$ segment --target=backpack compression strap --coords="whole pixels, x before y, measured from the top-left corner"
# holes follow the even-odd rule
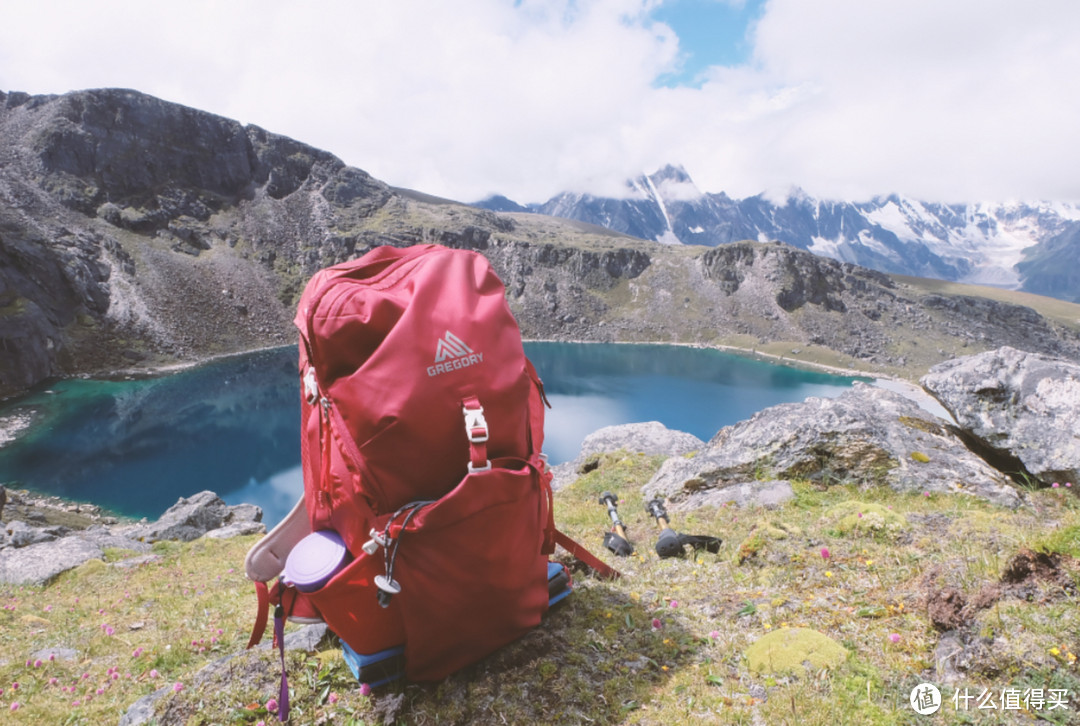
[[[560,531],[555,530],[554,538],[556,543],[560,545],[581,562],[596,572],[598,576],[604,579],[614,579],[622,575],[618,571],[601,561],[584,547],[576,542]]]

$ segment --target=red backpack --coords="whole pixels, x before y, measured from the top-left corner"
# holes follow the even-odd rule
[[[557,542],[605,577],[617,574],[554,528],[550,479],[542,452],[545,397],[540,379],[523,350],[520,332],[505,299],[504,286],[481,254],[435,246],[379,247],[359,259],[319,271],[309,282],[299,302],[296,323],[300,331],[301,443],[304,496],[290,515],[251,550],[246,560],[247,575],[256,582],[261,607],[251,645],[262,637],[270,602],[276,604],[275,633],[280,641],[283,618],[323,620],[342,641],[347,661],[362,681],[389,680],[397,667],[410,680],[438,680],[535,628],[553,599],[548,582],[560,582],[569,593],[568,571],[547,560]],[[347,563],[319,588],[304,593],[281,577],[271,590],[267,583],[281,574],[294,547],[309,534],[328,531],[340,537]]]

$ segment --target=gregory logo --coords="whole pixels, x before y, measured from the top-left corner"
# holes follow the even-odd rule
[[[442,338],[438,340],[435,356],[435,364],[427,368],[428,376],[434,376],[480,363],[483,361],[483,353],[476,353],[463,341],[448,330]]]

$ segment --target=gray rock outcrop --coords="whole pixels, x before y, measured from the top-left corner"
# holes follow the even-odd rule
[[[677,456],[700,450],[705,445],[702,440],[688,433],[669,429],[658,421],[645,422],[604,427],[588,435],[582,443],[578,456],[573,460],[553,467],[554,478],[552,488],[558,490],[573,482],[583,471],[589,460],[600,454],[624,449],[636,453]]]
[[[1005,347],[996,350],[953,360],[933,367],[921,380],[922,385],[951,413],[956,421],[974,440],[974,446],[987,452],[987,457],[1000,459],[1002,468],[1013,467],[1047,484],[1080,481],[1080,364]]]
[[[67,537],[51,542],[41,542],[24,547],[10,547],[0,551],[0,583],[22,585],[41,585],[48,584],[60,574],[68,570],[73,569],[92,559],[101,559],[104,551],[90,540],[80,537]]]
[[[853,389],[836,398],[810,398],[801,403],[784,404],[765,409],[748,420],[723,428],[697,456],[670,458],[642,490],[647,497],[666,497],[676,509],[721,502],[733,497],[730,487],[754,486],[760,480],[808,479],[821,482],[881,484],[903,491],[967,492],[1006,506],[1016,506],[1022,500],[1006,476],[969,451],[943,421],[900,394],[856,382]]]
[[[8,522],[0,532],[0,584],[33,585],[46,585],[62,573],[75,568],[93,559],[103,559],[106,548],[144,553],[150,552],[152,542],[164,539],[190,541],[200,537],[220,538],[264,532],[261,508],[248,504],[228,506],[213,492],[205,491],[186,499],[182,498],[155,522],[130,525],[94,525],[84,529],[71,529],[59,526],[38,526],[19,520]]]
[[[238,533],[252,533],[255,529],[231,525],[257,524],[261,521],[262,511],[257,507],[242,504],[231,507],[212,491],[204,491],[187,498],[181,498],[155,522],[139,524],[123,529],[124,536],[135,540],[149,542],[165,540],[191,541],[205,535],[215,536],[213,531],[232,526],[231,531]]]

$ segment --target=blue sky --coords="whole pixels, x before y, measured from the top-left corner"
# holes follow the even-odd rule
[[[652,20],[669,25],[678,37],[680,49],[678,70],[659,76],[658,84],[671,87],[684,86],[700,87],[703,74],[711,66],[739,66],[749,62],[752,49],[750,34],[752,25],[761,15],[765,0],[747,0],[743,2],[720,2],[716,0],[676,0],[659,5],[651,14]]]
[[[1080,200],[1080,145],[1074,140],[1080,124],[1080,3],[1073,0],[595,0],[325,0],[315,4],[280,0],[36,0],[7,8],[0,26],[0,90],[47,94],[97,87],[125,87],[262,127],[323,149],[389,183],[469,202],[497,192],[522,202],[542,201],[561,191],[620,194],[625,179],[672,162],[686,168],[701,190],[742,198],[763,192],[779,197],[795,186],[819,198],[858,200],[893,192],[929,201]]]

